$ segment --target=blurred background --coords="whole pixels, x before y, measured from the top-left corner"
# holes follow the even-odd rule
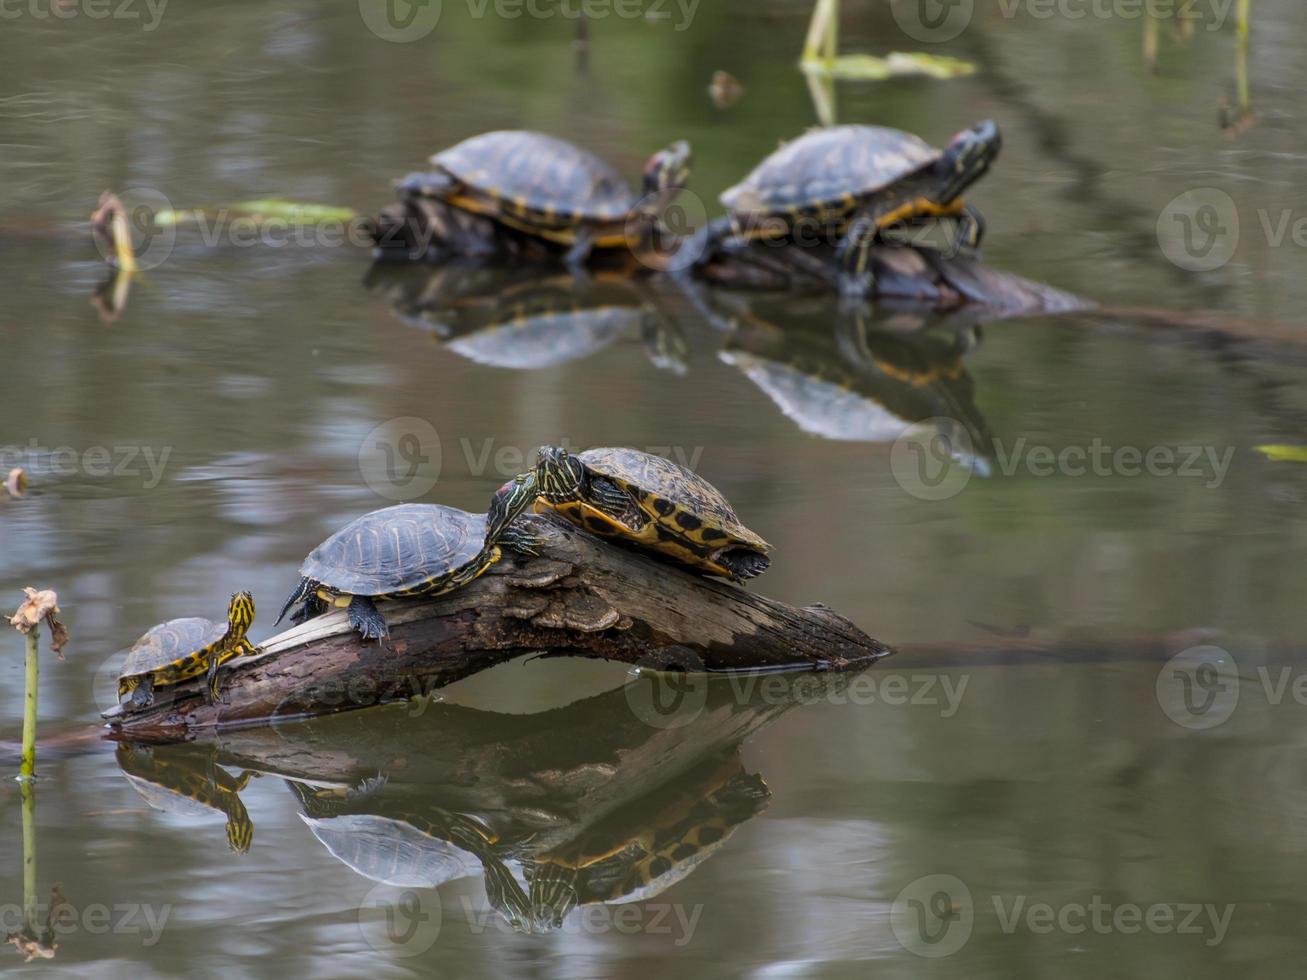
[[[923,975],[1297,975],[1307,839],[1300,746],[1307,707],[1266,679],[1296,678],[1304,628],[1307,468],[1257,449],[1301,442],[1307,408],[1300,324],[1307,310],[1302,233],[1306,9],[1295,0],[1257,0],[1251,22],[1244,112],[1232,10],[1201,2],[1192,27],[1110,14],[1034,16],[1035,4],[978,1],[964,30],[941,44],[915,37],[903,10],[880,0],[841,3],[842,51],[923,51],[971,62],[974,75],[835,84],[834,117],[910,130],[936,145],[981,117],[1002,125],[1004,154],[969,197],[987,216],[989,264],[1119,308],[1148,307],[1240,318],[1241,331],[1170,329],[1130,318],[1035,317],[983,326],[949,354],[946,407],[903,414],[862,392],[889,427],[830,440],[729,351],[719,324],[683,314],[681,371],[656,368],[640,330],[529,371],[467,354],[396,306],[394,280],[370,274],[366,249],[317,243],[245,246],[183,227],[163,261],[134,279],[125,307],[108,317],[91,301],[110,273],[85,228],[101,190],[160,196],[178,209],[273,197],[375,211],[393,199],[389,183],[453,142],[495,127],[543,129],[595,150],[635,179],[649,153],[682,137],[696,150],[691,190],[708,206],[778,144],[820,121],[798,61],[813,5],[779,0],[712,0],[659,17],[593,17],[583,51],[572,18],[512,17],[446,0],[432,29],[407,44],[378,35],[370,3],[182,3],[99,20],[74,3],[65,19],[33,0],[0,23],[0,448],[32,477],[26,498],[0,501],[0,594],[16,602],[23,585],[57,587],[75,641],[42,677],[43,732],[89,724],[110,704],[122,652],[153,623],[176,616],[219,617],[231,591],[253,589],[264,638],[306,552],[346,520],[414,493],[372,478],[369,445],[419,432],[418,498],[476,510],[539,444],[625,445],[680,454],[727,495],[747,523],[775,545],[772,569],[751,588],[789,603],[825,602],[901,652],[869,676],[965,684],[959,704],[870,701],[801,705],[744,743],[745,766],[767,780],[771,804],[699,868],[654,900],[701,913],[684,933],[573,924],[540,937],[449,913],[429,949],[375,944],[359,926],[359,906],[374,885],[323,850],[276,779],[256,780],[242,796],[258,831],[249,854],[232,856],[217,823],[157,813],[142,803],[107,750],[45,762],[40,785],[41,882],[59,882],[73,907],[138,903],[172,910],[156,944],[120,929],[71,933],[42,973],[271,975],[810,976]],[[1227,931],[1203,933],[1006,929],[994,903],[1088,904],[1096,895],[1111,903],[1234,905]],[[540,711],[627,681],[626,667],[551,661],[506,665],[446,692],[448,701],[500,712]],[[997,453],[990,476],[972,473],[940,500],[895,466],[895,434],[960,406]],[[969,888],[970,939],[946,956],[924,956],[891,927],[901,890],[934,873],[954,876]],[[1198,644],[1223,650],[1228,718],[1201,730],[1168,709],[1166,657]],[[1202,454],[1169,472],[1041,473],[1028,451],[1096,446]],[[1226,261],[1201,273],[1179,265],[1167,224],[1184,194],[1215,192]],[[0,786],[0,902],[21,893],[18,789]],[[15,637],[0,657],[0,729],[18,734],[23,664]],[[707,89],[719,69],[744,86],[735,104],[718,108]],[[438,891],[447,913],[482,890],[466,880]],[[748,298],[761,321],[783,319],[786,299]],[[437,738],[413,745],[412,767],[442,750]],[[410,294],[429,272],[396,273]],[[924,316],[912,330],[957,332]]]

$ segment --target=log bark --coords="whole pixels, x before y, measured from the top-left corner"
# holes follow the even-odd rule
[[[840,670],[863,667],[888,654],[890,650],[823,605],[796,608],[603,541],[554,518],[533,516],[526,518],[545,541],[538,559],[509,554],[470,585],[441,597],[382,603],[391,634],[386,644],[361,640],[348,624],[343,610],[330,612],[265,641],[261,656],[231,661],[223,670],[220,702],[207,704],[199,680],[157,690],[154,704],[137,712],[116,706],[103,714],[112,725],[133,732],[191,730],[317,715],[430,696],[442,686],[521,655],[538,652],[613,660],[653,669],[698,672],[777,670]]]

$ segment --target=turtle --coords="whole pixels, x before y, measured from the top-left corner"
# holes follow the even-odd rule
[[[368,513],[344,526],[310,553],[300,568],[301,580],[285,602],[277,623],[297,604],[304,604],[297,622],[324,611],[329,606],[347,607],[350,625],[365,639],[384,640],[390,631],[374,600],[447,593],[472,581],[502,557],[501,543],[524,555],[536,556],[538,540],[532,532],[511,522],[530,507],[536,496],[533,476],[529,474],[504,484],[493,498],[489,514],[475,514],[442,505],[413,503],[398,505]]]
[[[532,921],[537,932],[559,927],[570,910],[579,904],[614,903],[649,900],[686,876],[721,847],[739,825],[761,812],[770,801],[770,792],[760,775],[744,773],[736,756],[711,764],[687,785],[672,788],[671,792],[658,791],[614,815],[575,841],[538,855],[523,865],[528,879]]]
[[[419,812],[383,809],[379,798],[386,779],[377,777],[347,788],[312,786],[292,780],[286,781],[301,804],[301,818],[316,838],[338,860],[365,878],[397,887],[431,889],[481,872],[489,904],[519,931],[529,931],[530,911],[529,898],[505,862],[517,849],[477,817],[429,804]]]
[[[846,294],[868,296],[874,287],[869,248],[877,238],[888,239],[887,231],[900,224],[950,216],[958,223],[953,245],[960,250],[978,248],[986,228],[981,214],[963,202],[961,194],[987,172],[1002,147],[1000,129],[993,121],[982,121],[954,136],[942,152],[911,133],[881,126],[845,125],[814,130],[786,144],[762,161],[743,181],[724,192],[719,199],[729,212],[730,234],[736,238],[794,238],[797,224],[810,219],[838,234],[837,258],[841,267],[840,288]]]
[[[574,269],[584,265],[594,249],[624,248],[631,244],[627,226],[634,220],[638,226],[637,245],[642,249],[651,244],[661,211],[687,183],[692,154],[688,142],[678,141],[652,155],[644,167],[642,196],[637,196],[619,172],[609,162],[563,139],[534,131],[504,130],[476,135],[430,157],[433,172],[410,174],[395,185],[403,198],[434,198],[475,214],[486,216],[519,233],[566,248],[565,262]]]
[[[560,447],[540,448],[535,475],[540,494],[536,502],[537,511],[553,511],[578,526],[604,537],[627,541],[672,558],[700,572],[743,581],[761,574],[770,565],[768,542],[742,524],[730,504],[715,487],[685,467],[662,457],[628,448],[594,448],[575,455]]]
[[[211,753],[202,762],[162,747],[157,750],[152,746],[121,742],[116,751],[118,764],[132,788],[154,809],[184,816],[206,816],[218,811],[226,817],[226,837],[231,850],[237,853],[247,853],[252,845],[254,825],[239,795],[258,773],[246,769],[234,777],[216,764]]]
[[[123,705],[139,711],[153,703],[155,688],[179,683],[202,674],[207,674],[206,693],[211,704],[218,699],[218,667],[235,656],[255,656],[262,651],[250,643],[246,635],[255,615],[254,599],[248,591],[231,596],[226,623],[218,623],[199,617],[179,618],[155,625],[133,645],[121,670],[118,682],[118,697]]]

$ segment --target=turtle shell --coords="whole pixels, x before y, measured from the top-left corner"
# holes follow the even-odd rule
[[[346,814],[318,819],[301,814],[301,818],[333,856],[359,874],[372,880],[399,887],[435,888],[448,882],[482,873],[482,866],[476,856],[449,841],[436,837],[405,821],[375,814]]]
[[[740,545],[763,552],[770,551],[770,545],[758,535],[743,525],[729,503],[717,488],[690,470],[663,457],[627,448],[597,448],[580,453],[575,457],[590,471],[625,485],[638,494],[652,497],[652,507],[661,512],[670,508],[668,515],[688,531],[700,533],[704,530],[720,532],[720,546]]]
[[[762,161],[742,182],[722,193],[721,203],[734,213],[767,216],[785,214],[797,209],[820,210],[851,207],[855,199],[866,198],[939,161],[942,153],[913,134],[890,128],[858,125],[846,125],[814,130],[786,144]]]
[[[500,201],[572,221],[612,221],[625,219],[638,199],[627,182],[610,163],[567,141],[541,133],[529,131],[496,131],[472,137],[431,157],[431,163],[463,184]]]
[[[473,561],[482,551],[486,530],[486,516],[440,505],[424,504],[404,504],[371,512],[347,524],[312,551],[301,566],[301,576],[344,594],[375,597],[397,594],[454,571]]]
[[[130,650],[121,672],[120,679],[143,675],[181,660],[186,657],[199,652],[222,639],[228,630],[228,623],[216,623],[205,618],[191,617],[171,620],[157,625],[137,640]]]

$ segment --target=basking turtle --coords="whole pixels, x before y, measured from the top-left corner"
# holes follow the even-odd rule
[[[842,291],[863,296],[873,289],[870,249],[875,239],[897,224],[944,217],[954,218],[958,226],[954,244],[959,248],[978,248],[984,232],[983,217],[963,202],[961,194],[987,171],[1002,147],[998,125],[986,120],[956,135],[942,152],[909,133],[884,127],[847,125],[815,130],[785,145],[763,160],[742,182],[723,193],[720,200],[730,212],[731,233],[738,238],[788,238],[795,235],[797,223],[807,219],[838,233]]]
[[[118,764],[133,789],[154,809],[188,817],[208,816],[216,812],[226,816],[226,835],[230,848],[237,853],[247,853],[252,845],[254,825],[239,795],[257,773],[246,770],[235,778],[215,763],[210,754],[200,766],[197,760],[171,753],[163,754],[146,745],[120,743],[116,751]]]
[[[540,491],[537,510],[552,510],[577,525],[598,535],[628,541],[671,557],[699,571],[741,581],[760,575],[769,565],[769,543],[743,525],[728,502],[716,488],[690,470],[662,457],[626,448],[598,448],[573,455],[560,447],[545,447],[540,450],[535,474]]]
[[[531,131],[497,131],[475,136],[430,157],[434,172],[413,174],[398,183],[397,188],[404,196],[432,197],[476,214],[485,215],[512,230],[568,248],[564,261],[575,267],[585,263],[593,249],[626,248],[630,243],[627,226],[634,218],[639,226],[637,246],[645,247],[652,242],[661,209],[682,189],[687,180],[692,151],[686,141],[677,142],[653,155],[644,168],[642,197],[638,197],[617,170],[601,158],[562,139]]]
[[[374,600],[447,593],[472,581],[502,557],[501,543],[523,554],[534,555],[537,540],[531,532],[511,524],[535,500],[534,478],[529,475],[507,483],[495,494],[488,514],[474,514],[446,506],[427,504],[404,504],[368,513],[340,529],[310,553],[300,569],[302,578],[285,603],[277,620],[278,624],[296,603],[305,606],[296,622],[325,611],[328,606],[347,607],[350,625],[365,639],[381,639],[389,635],[386,623]]]
[[[576,841],[540,855],[525,863],[533,921],[538,932],[560,927],[568,912],[579,904],[616,903],[649,900],[687,876],[726,842],[739,825],[764,810],[771,794],[760,775],[743,773],[737,758],[726,762],[727,777],[722,778],[719,766],[707,771],[713,781],[705,788],[701,779],[667,794],[656,793],[651,813],[649,797],[639,801],[638,814],[621,811]]]
[[[206,673],[209,702],[218,700],[217,672],[220,665],[237,656],[252,656],[261,652],[245,638],[255,615],[254,599],[248,591],[232,595],[226,624],[196,617],[176,619],[155,626],[133,645],[120,673],[118,691],[120,702],[139,710],[153,703],[155,688],[175,684]]]
[[[342,791],[332,787],[310,786],[288,779],[288,784],[300,803],[302,820],[333,856],[364,878],[398,887],[431,888],[481,872],[489,904],[519,931],[529,931],[530,901],[504,860],[516,850],[478,818],[429,805],[420,812],[369,812],[381,808],[377,798],[385,780],[375,779]]]

